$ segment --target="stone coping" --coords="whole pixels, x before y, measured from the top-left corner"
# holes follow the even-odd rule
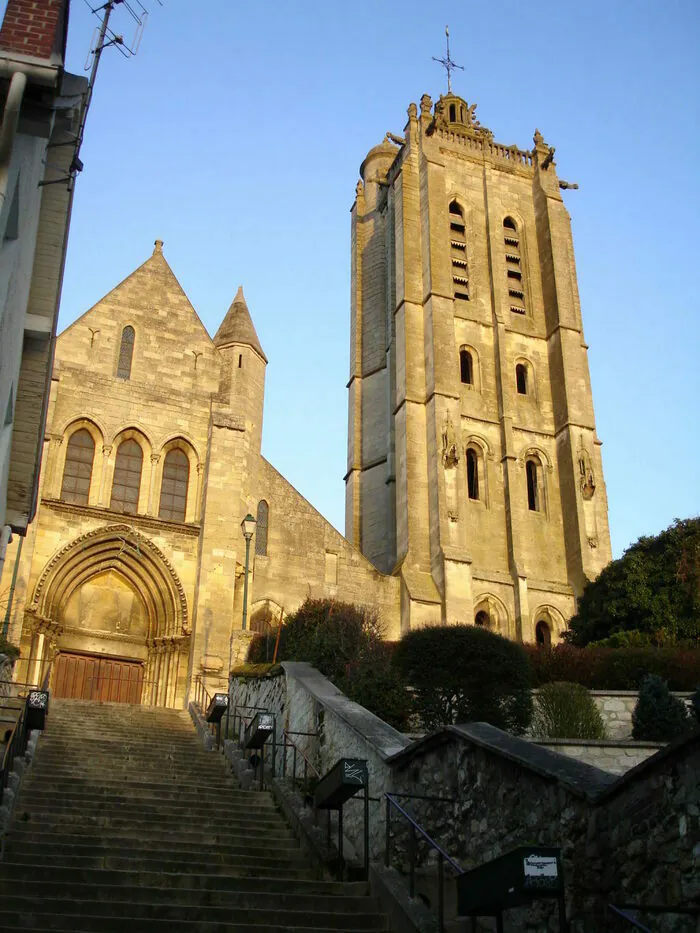
[[[602,740],[567,738],[533,738],[529,741],[537,745],[552,746],[586,746],[612,748],[649,748],[658,749],[665,748],[667,743],[647,740],[635,740],[626,738]]]
[[[461,740],[470,742],[490,752],[510,760],[548,780],[561,783],[579,796],[591,799],[596,797],[618,778],[614,775],[592,766],[539,746],[525,739],[514,736],[486,723],[480,722],[446,727],[419,740],[389,759],[391,765],[401,767],[423,752],[435,746],[452,740],[456,737]]]
[[[410,739],[344,694],[327,678],[307,662],[298,662],[284,661],[282,666],[288,678],[295,680],[328,710],[336,715],[375,749],[378,755],[384,760],[388,760],[411,744]]]
[[[629,698],[630,697],[638,697],[638,690],[612,690],[587,688],[589,693],[592,696],[623,697]],[[693,691],[670,691],[676,696],[685,698],[689,698],[693,696]]]

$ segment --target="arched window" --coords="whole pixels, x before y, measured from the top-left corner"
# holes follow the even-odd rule
[[[451,256],[453,284],[453,294],[456,299],[470,300],[466,241],[466,226],[463,212],[457,201],[453,200],[449,206]]]
[[[526,314],[525,296],[520,238],[516,223],[511,217],[506,217],[503,222],[506,268],[510,310],[515,313]]]
[[[474,381],[474,371],[472,354],[466,349],[462,348],[460,351],[460,376],[462,384],[473,385]]]
[[[528,393],[528,377],[527,366],[523,363],[518,363],[516,366],[516,389],[518,394],[527,395]]]
[[[135,332],[133,327],[128,325],[122,330],[120,349],[116,377],[127,380],[130,379],[135,338]]]
[[[539,647],[547,648],[551,647],[551,630],[547,621],[540,619],[536,625],[536,642]]]
[[[187,494],[189,479],[189,461],[185,452],[178,448],[168,451],[164,461],[161,488],[159,510],[159,517],[167,520],[184,522],[186,514]]]
[[[92,470],[93,466],[95,446],[93,439],[89,432],[83,428],[73,433],[68,442],[62,484],[61,497],[64,501],[79,504],[88,504]]]
[[[449,116],[450,122],[455,122],[456,120],[456,111],[455,104],[450,104],[449,107]]]
[[[138,505],[143,457],[140,445],[134,439],[122,441],[117,451],[110,505],[111,510],[127,513],[137,513]]]
[[[257,514],[255,550],[256,555],[267,556],[268,536],[269,506],[265,500],[260,500],[257,509]]]
[[[466,454],[467,477],[468,489],[468,497],[472,500],[480,500],[479,481],[479,458],[476,450],[472,448],[468,448]]]
[[[542,496],[541,485],[541,467],[538,460],[531,458],[526,461],[526,469],[528,508],[532,511],[541,511],[541,500]]]
[[[487,611],[482,609],[477,612],[475,618],[475,624],[480,627],[486,628],[490,628],[490,617]]]

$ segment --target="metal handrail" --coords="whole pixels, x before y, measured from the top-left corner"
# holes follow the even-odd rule
[[[632,925],[635,929],[643,931],[643,933],[653,933],[650,929],[637,921],[637,920],[629,915],[626,911],[610,903],[608,906],[613,913],[622,918]]]
[[[291,737],[291,735],[304,735],[317,738],[319,733],[294,732],[283,729],[282,732],[283,742],[282,763],[282,771],[283,777],[286,777],[286,751],[287,747],[292,747],[294,751],[293,757],[292,776],[292,781],[296,780],[297,752],[304,762],[304,771],[303,780],[305,783],[308,779],[308,770],[311,769],[317,779],[321,778],[320,772],[296,742]]]
[[[27,741],[26,721],[28,699],[24,705],[7,741],[3,757],[2,766],[0,770],[0,804],[4,795],[4,791],[9,782],[9,776],[12,771],[15,758],[26,751]]]
[[[385,793],[386,804],[385,847],[385,867],[391,867],[391,810],[393,806],[409,823],[411,836],[409,870],[409,893],[411,898],[415,898],[415,856],[417,845],[417,832],[437,853],[438,883],[438,933],[443,933],[444,927],[444,868],[445,862],[461,875],[464,870],[425,830],[397,801],[396,796],[405,796],[410,797],[411,795]]]

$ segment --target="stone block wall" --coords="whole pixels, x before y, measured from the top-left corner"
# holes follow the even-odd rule
[[[632,734],[632,716],[639,694],[635,691],[605,691],[591,690],[590,693],[604,721],[607,737],[612,740],[629,738]],[[689,704],[692,693],[678,692],[674,694]]]
[[[613,774],[622,775],[647,759],[665,747],[665,743],[628,741],[599,741],[595,740],[581,741],[562,739],[538,740],[535,744],[591,765]]]
[[[385,824],[383,799],[386,791],[400,796],[401,804],[463,868],[478,866],[522,843],[561,846],[571,933],[613,930],[608,903],[700,907],[700,785],[700,732],[660,751],[620,777],[481,723],[449,727],[413,743],[351,700],[306,663],[284,663],[282,676],[232,681],[231,702],[266,706],[278,714],[278,727],[318,734],[299,741],[323,774],[343,755],[368,759],[370,778],[371,857],[376,860],[383,856]],[[557,930],[555,908],[543,901],[528,909],[508,912],[509,931]],[[435,852],[420,845],[417,854],[418,892],[435,904]],[[346,805],[345,830],[349,852],[362,853],[360,803]],[[408,863],[408,835],[397,817],[392,832],[393,864],[405,871]],[[687,933],[687,918],[672,914],[652,920],[662,933]],[[454,883],[448,879],[448,897],[454,902]]]

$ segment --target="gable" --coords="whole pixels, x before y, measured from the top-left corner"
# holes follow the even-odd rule
[[[200,391],[206,394],[218,388],[219,362],[213,342],[157,245],[153,255],[143,264],[72,324],[57,338],[56,359],[59,368],[89,367],[91,375],[107,379],[116,377],[124,327],[131,327],[134,331],[134,346],[130,380],[134,385],[151,386],[179,393]]]

